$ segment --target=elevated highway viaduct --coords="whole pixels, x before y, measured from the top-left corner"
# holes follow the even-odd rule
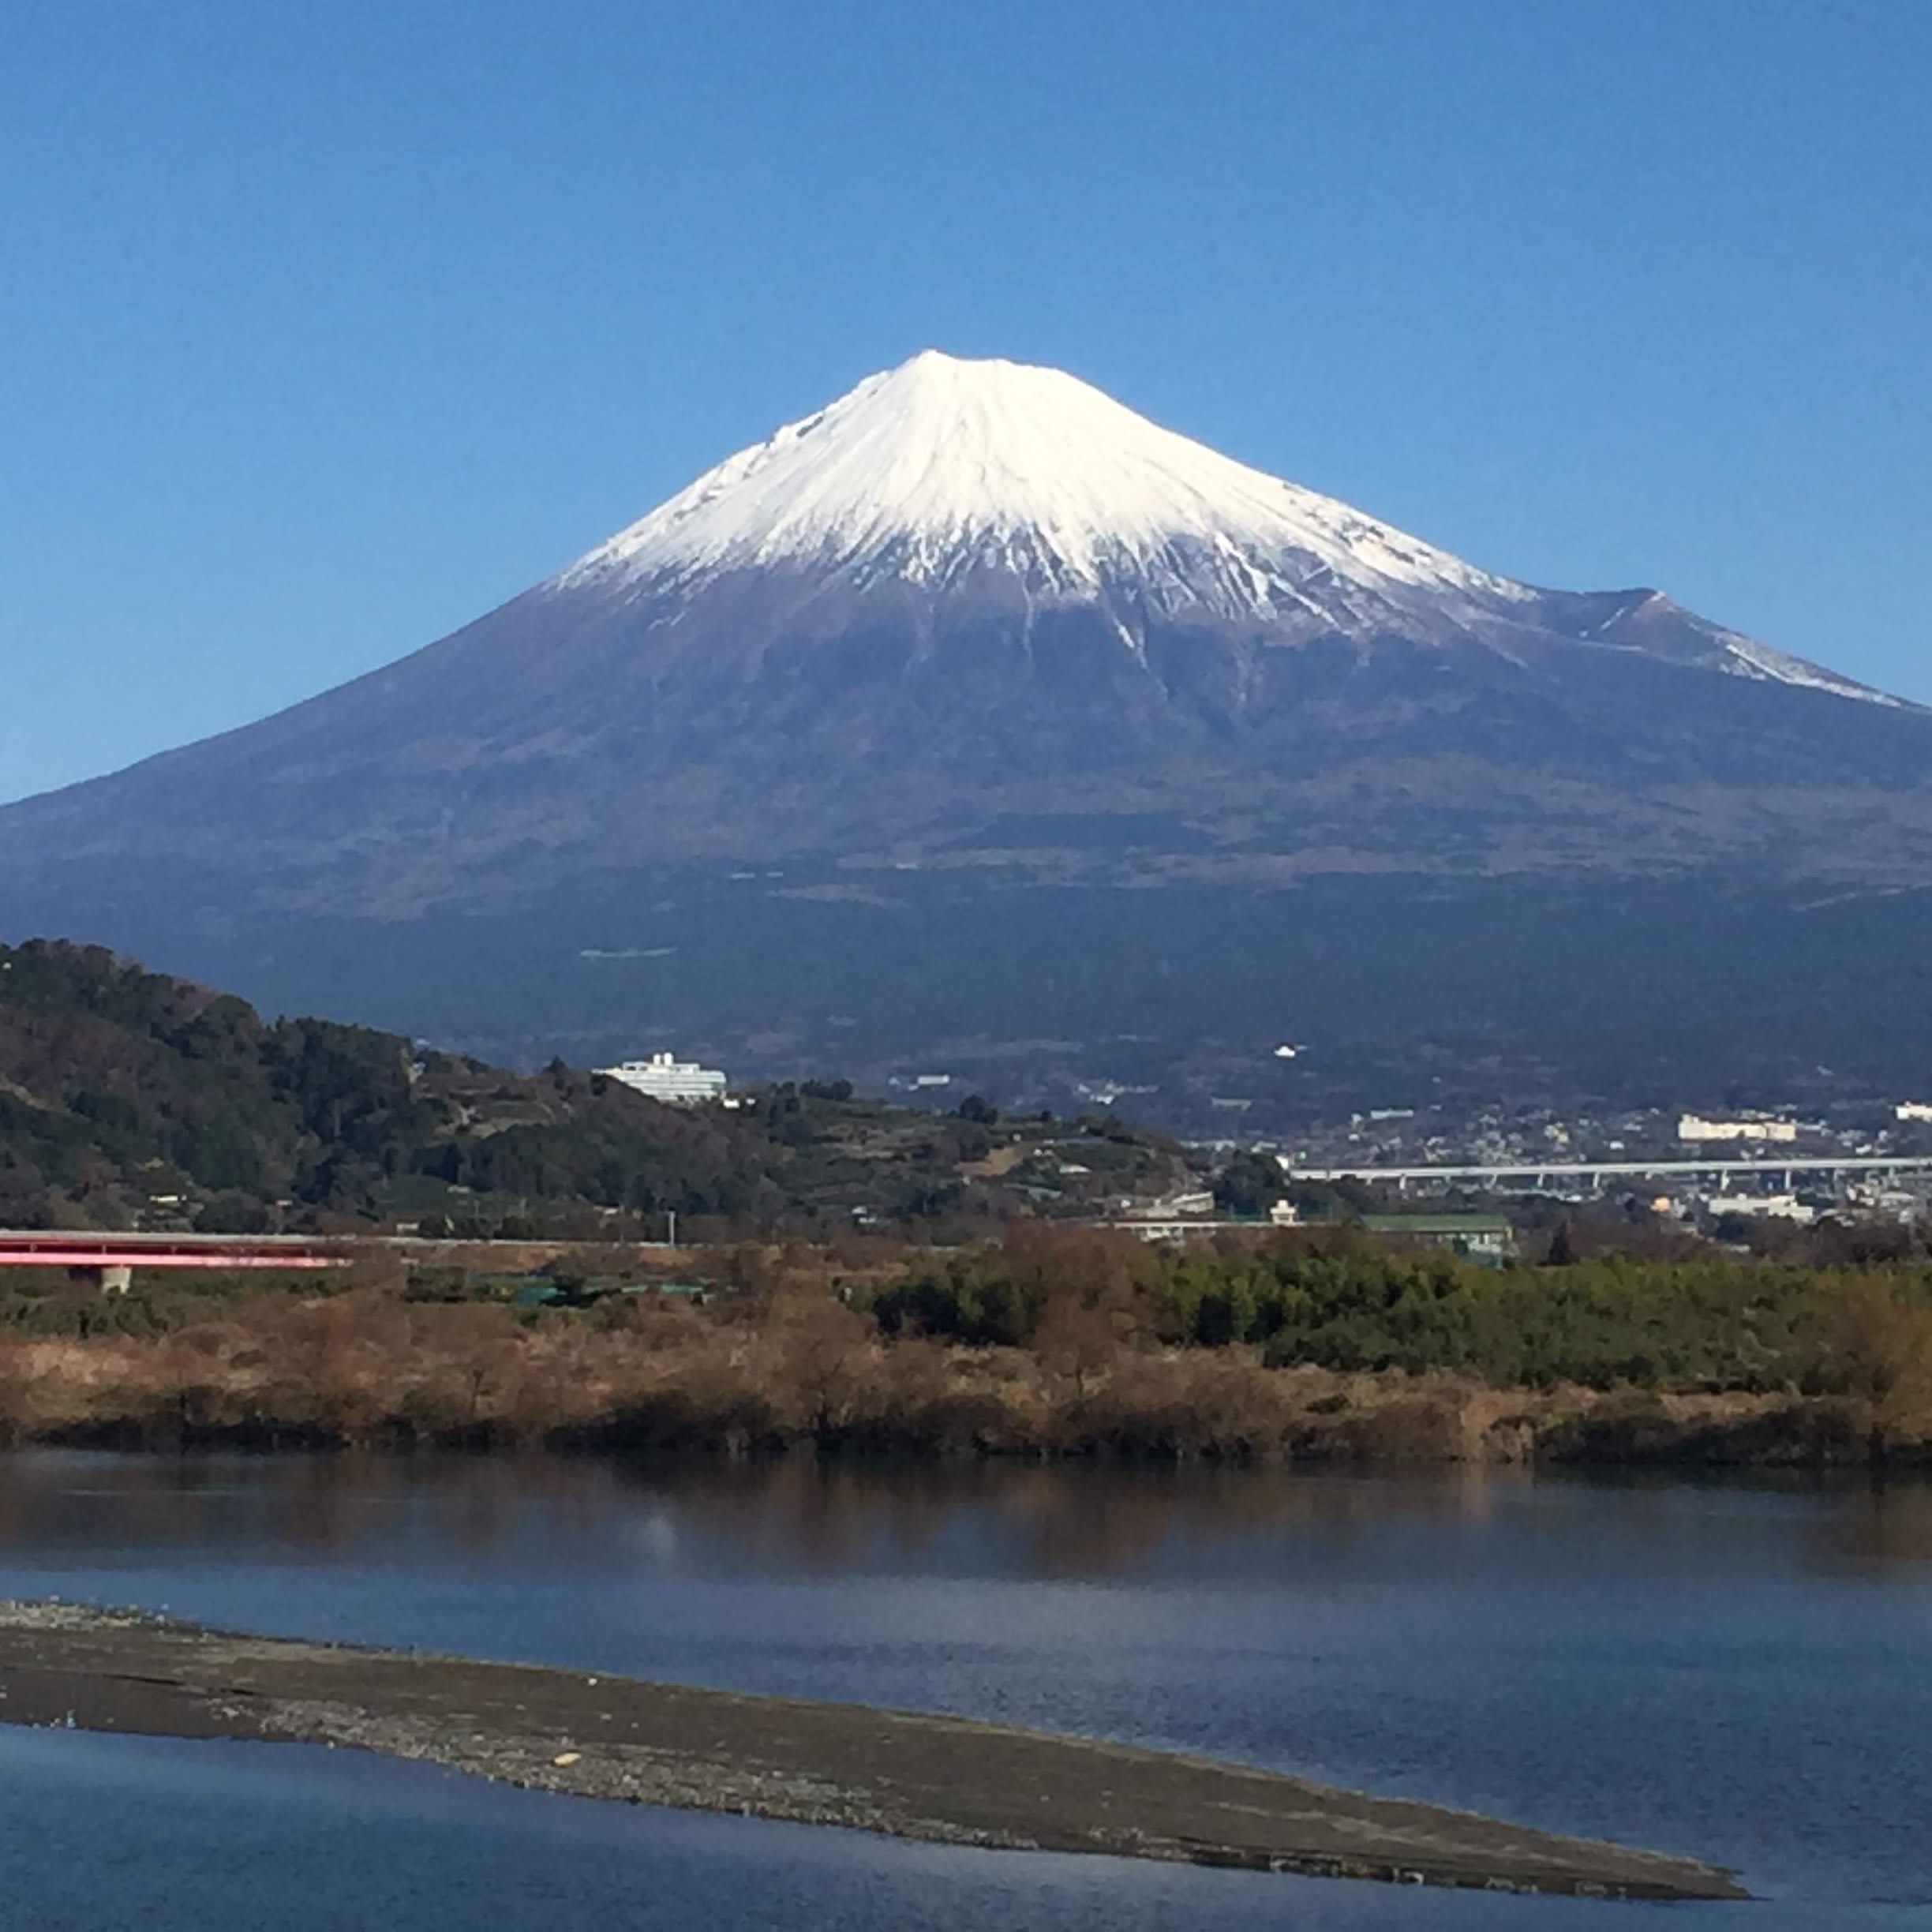
[[[1774,1157],[1726,1159],[1698,1158],[1631,1161],[1522,1162],[1500,1164],[1457,1164],[1306,1166],[1278,1155],[1285,1177],[1294,1181],[1330,1182],[1342,1180],[1389,1184],[1404,1192],[1410,1185],[1472,1183],[1499,1189],[1514,1185],[1533,1191],[1548,1191],[1569,1182],[1595,1190],[1618,1178],[1726,1180],[1746,1177],[1778,1177],[1788,1191],[1800,1177],[1817,1177],[1834,1183],[1854,1176],[1902,1178],[1932,1174],[1932,1155],[1850,1156],[1794,1152]]]

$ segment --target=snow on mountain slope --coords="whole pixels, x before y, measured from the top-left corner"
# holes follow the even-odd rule
[[[1820,691],[1891,708],[1907,708],[1905,701],[1732,631],[1724,631],[1721,638],[1728,658],[1722,668],[1732,675]]]
[[[1019,585],[1030,605],[1106,605],[1109,624],[1137,654],[1141,614],[1202,615],[1267,627],[1285,642],[1326,632],[1368,642],[1391,633],[1416,641],[1476,638],[1513,661],[1530,641],[1640,652],[1696,668],[1890,706],[1899,700],[1685,612],[1655,593],[1551,593],[1481,569],[1342,503],[1241,464],[1148,420],[1065,372],[1001,360],[964,360],[927,350],[725,461],[538,588],[538,596],[598,595],[627,607],[644,594],[688,595],[719,578],[763,571],[859,588],[894,582],[935,594],[956,593],[994,577]]]
[[[1144,419],[1089,385],[1061,371],[996,360],[966,361],[929,350],[860,384],[829,406],[730,458],[554,579],[558,588],[680,578],[719,570],[803,567],[942,586],[981,567],[1017,572],[1049,596],[1090,597],[1111,578],[1156,590],[1182,587],[1226,615],[1263,615],[1305,605],[1304,587],[1327,573],[1383,597],[1516,601],[1533,594],[1331,500],[1250,468]]]

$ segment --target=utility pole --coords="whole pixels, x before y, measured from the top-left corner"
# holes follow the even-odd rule
[[[675,1210],[667,1210],[668,1234],[668,1246],[673,1251],[676,1247],[676,1213]]]

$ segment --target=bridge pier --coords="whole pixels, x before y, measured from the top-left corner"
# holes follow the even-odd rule
[[[91,1282],[103,1294],[125,1294],[131,1287],[133,1271],[131,1265],[124,1263],[71,1266],[68,1271],[71,1281]]]

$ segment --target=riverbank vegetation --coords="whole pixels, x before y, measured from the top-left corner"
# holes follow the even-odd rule
[[[325,1291],[215,1280],[199,1288],[144,1286],[109,1301],[44,1283],[0,1300],[0,1437],[71,1442],[539,1445],[624,1449],[1337,1460],[1398,1458],[1932,1465],[1932,1270],[1917,1260],[1805,1267],[1731,1256],[1663,1260],[1610,1253],[1567,1264],[1495,1268],[1376,1243],[1356,1231],[1291,1232],[1171,1252],[1105,1234],[1019,1223],[1000,1241],[949,1252],[849,1241],[839,1249],[742,1245],[684,1259],[685,1279],[668,1284],[634,1252],[552,1263],[549,1306],[521,1305],[519,1288],[453,1265],[429,1271],[372,1260]]]

